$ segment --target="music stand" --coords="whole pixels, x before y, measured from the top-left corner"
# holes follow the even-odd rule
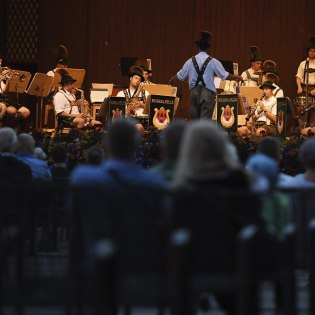
[[[6,92],[16,93],[16,101],[18,104],[18,94],[20,93],[24,93],[29,82],[31,77],[31,73],[26,71],[16,70],[13,71],[16,72],[16,75],[13,75],[8,81],[6,89]]]
[[[27,94],[35,96],[38,98],[39,97],[41,98],[40,105],[40,111],[38,107],[39,103],[37,100],[36,117],[36,128],[42,128],[42,123],[43,101],[43,97],[47,97],[51,89],[52,83],[54,78],[46,74],[40,73],[36,73],[33,78],[26,92]]]
[[[61,82],[61,76],[60,72],[65,72],[69,74],[72,78],[76,80],[75,84],[73,85],[77,88],[81,88],[85,75],[85,69],[79,69],[67,68],[63,68],[61,69],[56,69],[55,76],[54,74],[54,79],[52,85],[52,87],[56,88],[57,87],[61,87],[60,80]]]

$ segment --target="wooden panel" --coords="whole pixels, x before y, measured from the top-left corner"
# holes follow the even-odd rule
[[[131,1],[119,0],[84,0],[54,1],[53,6],[50,1],[40,0],[40,16],[39,71],[45,72],[54,67],[56,61],[51,51],[61,42],[69,48],[71,67],[85,68],[87,72],[85,82],[86,94],[92,82],[113,83],[117,85],[127,85],[129,79],[120,75],[120,58],[127,56],[133,57],[142,56],[151,58],[153,70],[152,82],[166,84],[171,76],[177,72],[188,58],[197,52],[194,42],[198,37],[199,30],[206,29],[213,33],[213,46],[210,52],[214,57],[223,60],[232,60],[239,63],[240,73],[249,67],[249,45],[259,45],[264,59],[272,59],[277,63],[280,74],[280,85],[288,96],[293,98],[296,92],[295,75],[299,62],[307,56],[304,47],[308,37],[315,34],[315,27],[312,14],[315,10],[315,1],[303,0],[288,4],[287,0],[272,1],[268,0],[254,2],[250,0],[175,0],[171,1],[161,0],[153,0],[138,4]],[[189,95],[187,83],[182,83],[184,97],[178,110],[178,115],[188,118],[189,108]]]

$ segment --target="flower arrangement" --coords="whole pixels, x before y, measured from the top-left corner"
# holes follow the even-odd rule
[[[68,165],[71,170],[77,164],[86,162],[84,151],[94,145],[103,145],[104,131],[96,130],[81,130],[71,129],[68,133],[52,135],[53,134],[43,131],[37,131],[32,133],[37,145],[41,147],[46,152],[48,159],[48,163],[52,163],[51,153],[53,146],[57,143],[65,146],[68,152]],[[160,131],[156,130],[150,130],[144,134],[143,139],[136,153],[136,163],[143,168],[149,168],[155,165],[161,160],[161,156],[159,140],[159,135]],[[292,136],[281,141],[281,147],[282,159],[280,165],[282,171],[291,175],[296,175],[301,170],[298,161],[298,151],[305,138],[301,136]],[[253,135],[246,137],[242,137],[236,134],[229,134],[231,140],[236,146],[241,162],[245,163],[249,156],[256,152],[257,144],[261,138]]]

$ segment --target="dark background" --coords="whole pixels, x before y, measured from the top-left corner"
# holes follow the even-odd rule
[[[127,78],[121,75],[120,57],[147,57],[152,58],[153,82],[164,84],[179,70],[187,59],[197,52],[194,42],[203,28],[213,33],[213,43],[210,54],[220,60],[230,60],[238,63],[240,73],[249,67],[249,45],[259,46],[263,58],[273,60],[277,63],[280,76],[280,85],[287,96],[293,99],[296,95],[295,76],[299,62],[307,57],[306,46],[308,38],[315,34],[314,14],[315,10],[315,1],[311,0],[296,1],[288,5],[287,0],[272,1],[268,0],[259,1],[245,0],[151,0],[142,2],[122,0],[70,0],[66,1],[22,0],[0,0],[2,18],[0,37],[0,49],[5,55],[7,64],[20,69],[29,69],[33,74],[37,71],[45,73],[55,67],[56,56],[53,51],[61,42],[68,48],[72,68],[86,68],[84,87],[87,96],[92,82],[109,83],[124,85],[128,82]],[[187,119],[189,113],[188,86],[184,83],[184,97],[176,115]],[[26,53],[26,57],[19,55],[18,51]]]

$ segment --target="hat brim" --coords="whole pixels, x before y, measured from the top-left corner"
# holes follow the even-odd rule
[[[266,87],[272,90],[274,90],[276,87],[272,85],[266,84],[265,85],[261,85],[260,84],[259,89],[264,89],[264,87]]]
[[[129,78],[130,78],[136,75],[140,77],[141,78],[141,82],[144,82],[145,80],[143,76],[141,74],[137,73],[131,73],[129,74]]]
[[[70,83],[74,83],[78,80],[73,79],[73,80],[60,81],[59,83],[61,84]]]

